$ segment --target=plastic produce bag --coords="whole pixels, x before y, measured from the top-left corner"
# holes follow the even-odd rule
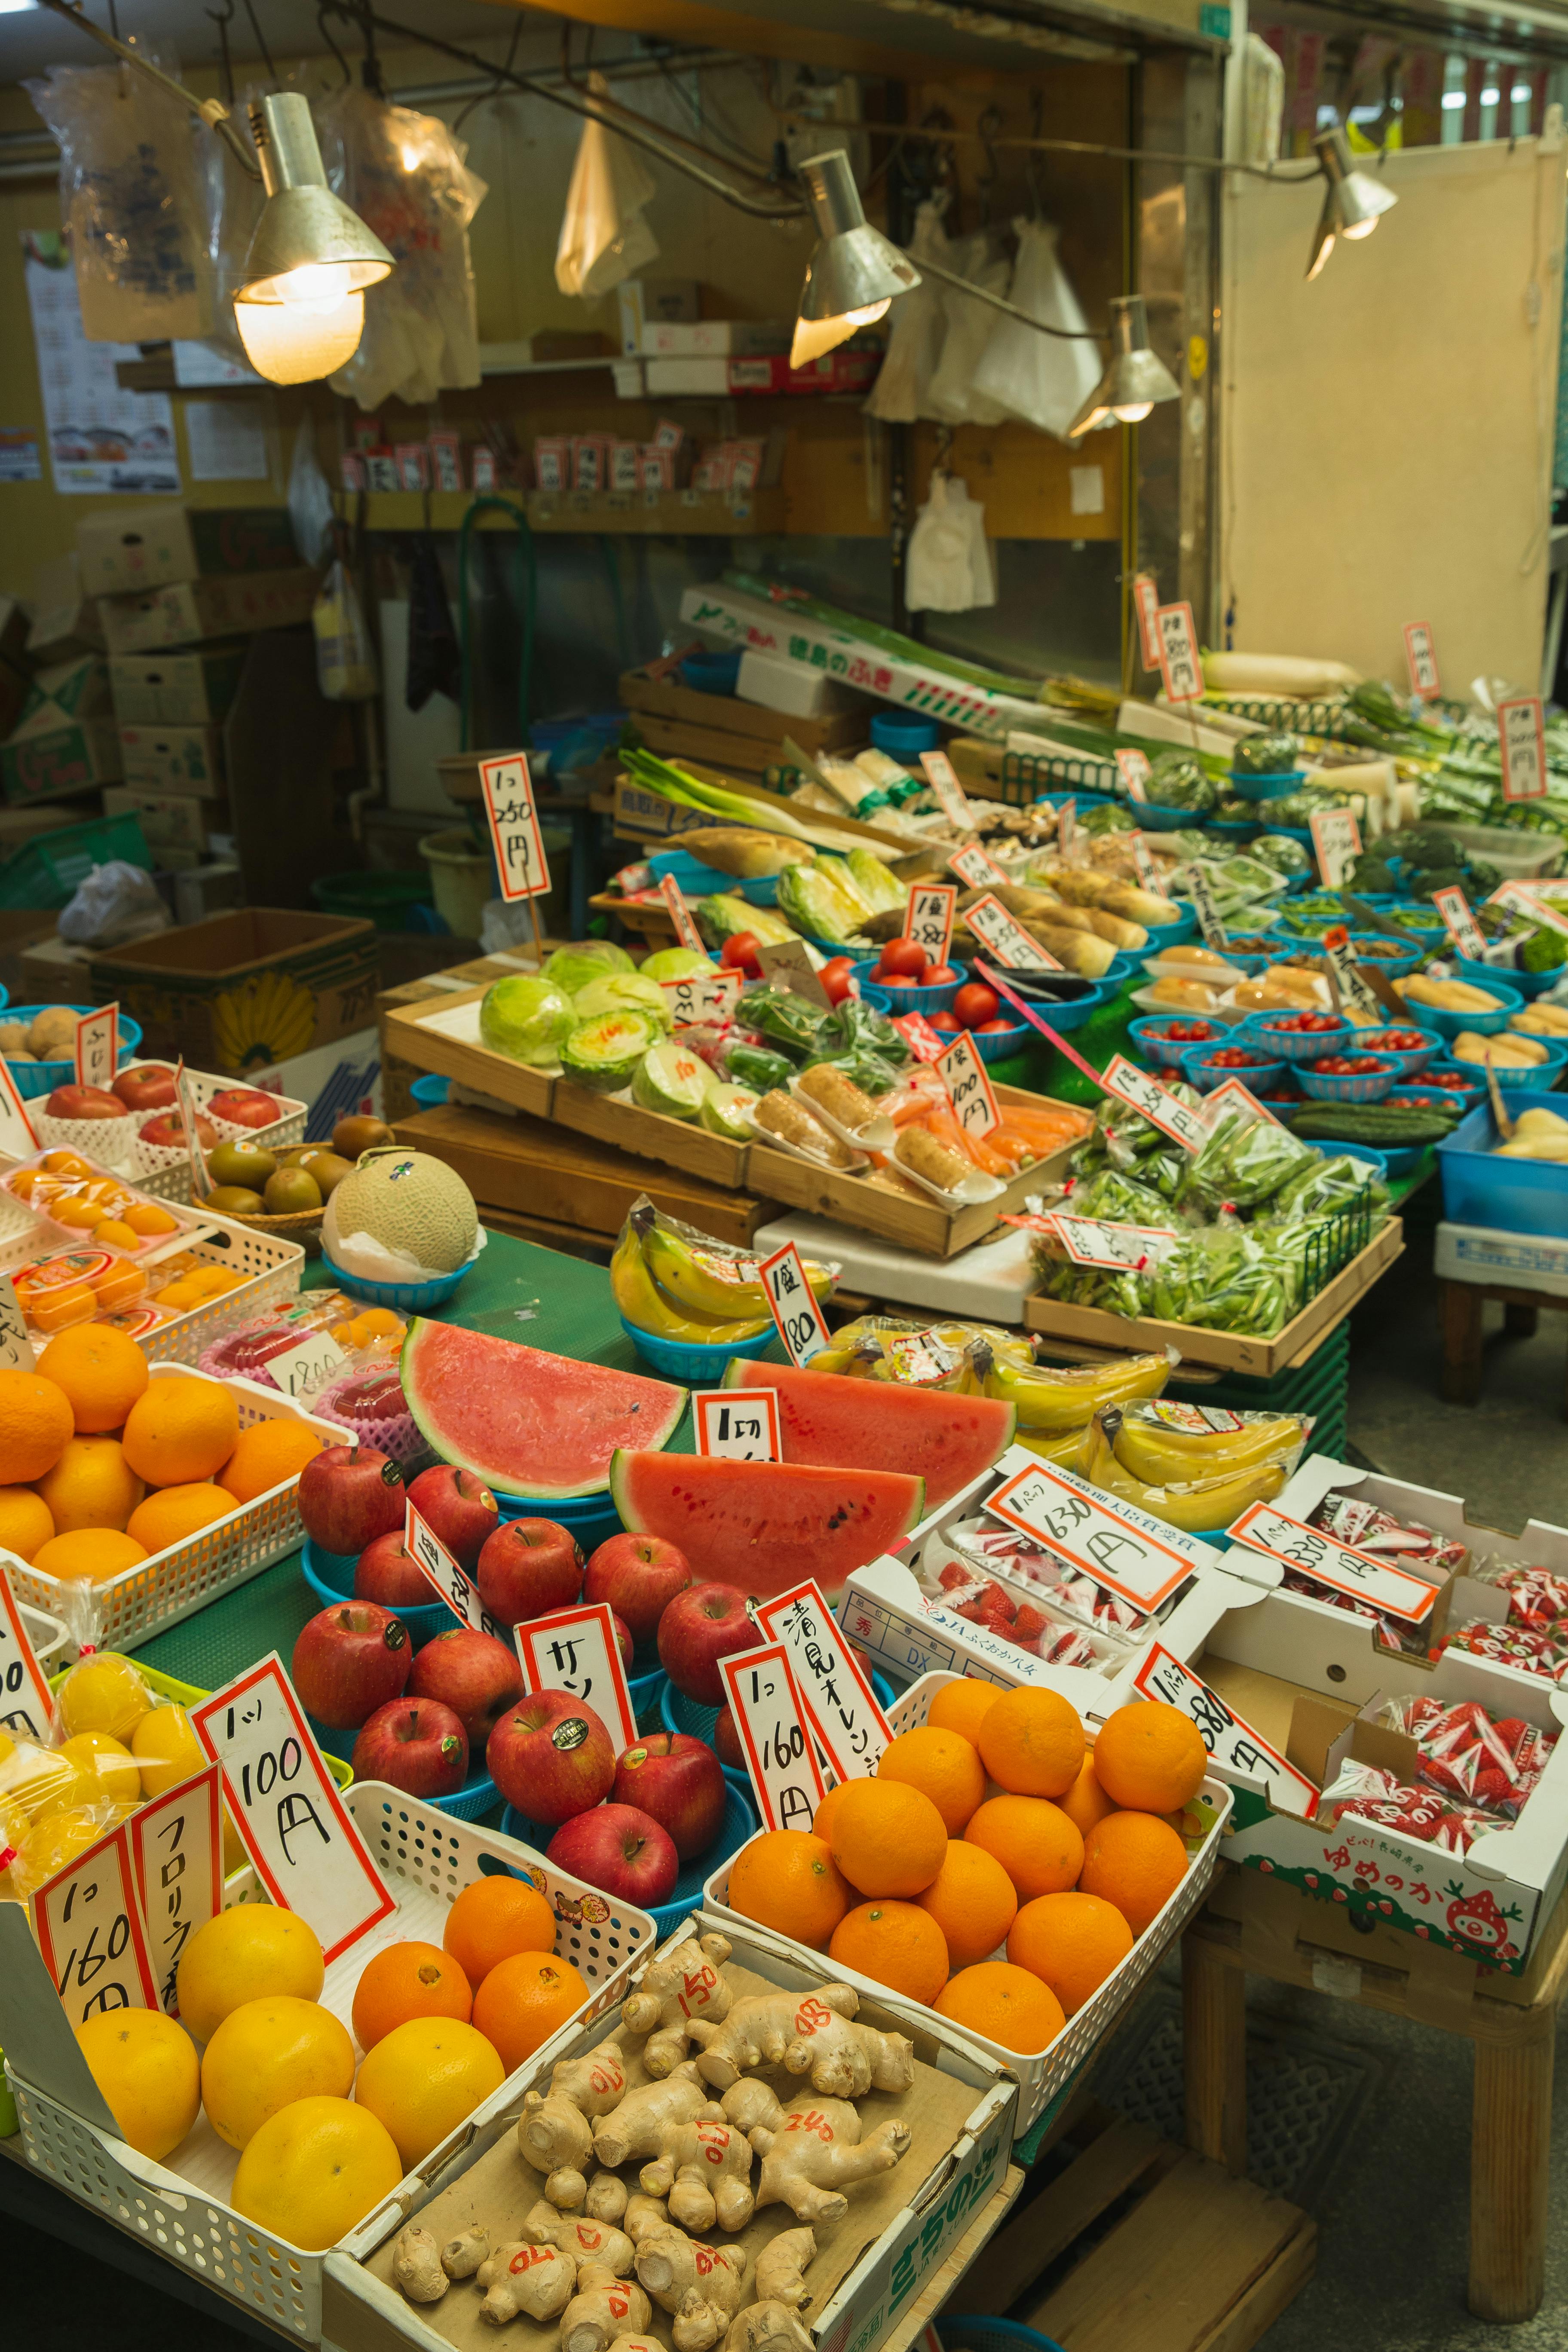
[[[973,379],[998,314],[987,305],[945,286],[942,293],[945,327],[941,355],[930,383],[926,415],[948,423],[994,424],[1002,421],[1005,411],[977,389]],[[1005,257],[991,255],[989,237],[983,233],[954,243],[949,258],[952,268],[959,275],[1005,298],[1008,292],[1010,267]]]
[[[659,248],[644,215],[657,190],[655,182],[637,149],[595,118],[585,121],[568,191],[555,262],[556,283],[563,293],[590,299],[601,296],[658,258]],[[589,78],[589,94],[601,99],[609,95],[603,77],[595,72]]]
[[[1100,345],[1087,334],[1087,321],[1056,252],[1058,231],[1048,225],[1018,219],[1014,225],[1020,243],[1009,299],[1040,321],[1085,339],[1068,341],[997,314],[973,376],[973,394],[994,403],[1000,413],[1062,438],[1078,410],[1100,381]]]
[[[122,860],[114,860],[92,867],[58,919],[58,935],[71,943],[107,948],[154,934],[170,926],[171,918],[149,871]]]
[[[889,333],[884,360],[864,406],[867,413],[885,422],[909,423],[933,414],[929,405],[930,387],[941,354],[947,324],[942,285],[923,277],[919,286],[895,302],[889,314]],[[950,243],[942,224],[947,198],[942,194],[920,205],[908,254],[918,268],[927,258],[951,268]]]
[[[917,516],[907,551],[906,602],[910,610],[963,611],[996,604],[994,568],[984,531],[984,508],[970,499],[965,484],[937,467],[931,474],[928,499]]]
[[[374,650],[352,575],[341,559],[333,560],[312,608],[311,620],[316,644],[318,684],[324,698],[335,700],[367,700],[379,691]]]
[[[301,562],[312,566],[321,563],[329,552],[333,512],[331,492],[316,454],[314,415],[307,409],[296,432],[291,458],[288,491],[289,512]]]

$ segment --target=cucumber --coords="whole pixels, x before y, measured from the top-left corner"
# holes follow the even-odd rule
[[[1311,1102],[1289,1114],[1290,1131],[1306,1139],[1394,1147],[1436,1142],[1450,1133],[1458,1118],[1403,1105],[1342,1105]]]

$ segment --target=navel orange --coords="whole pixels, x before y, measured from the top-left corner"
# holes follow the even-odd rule
[[[985,1772],[974,1743],[962,1734],[926,1724],[893,1738],[878,1761],[877,1779],[900,1781],[921,1791],[935,1805],[950,1838],[959,1838],[970,1817],[984,1798]]]
[[[32,1564],[38,1571],[68,1581],[79,1579],[100,1583],[147,1559],[146,1549],[125,1533],[111,1528],[93,1527],[58,1535],[38,1549]]]
[[[1019,1910],[1007,1941],[1007,1958],[1048,1984],[1067,2015],[1074,2015],[1132,1948],[1133,1934],[1122,1913],[1101,1896],[1080,1891],[1065,1891],[1037,1898]]]
[[[1003,1947],[1017,1911],[1017,1895],[1000,1862],[981,1845],[957,1838],[950,1841],[938,1878],[917,1898],[921,1907],[928,1911],[942,1932],[952,1968],[965,1969]]]
[[[0,1485],[25,1485],[43,1477],[53,1466],[75,1431],[70,1403],[62,1389],[36,1373],[5,1368],[0,1370]]]
[[[1060,1808],[1044,1799],[1005,1793],[980,1806],[964,1832],[965,1842],[981,1846],[1001,1864],[1022,1901],[1070,1887],[1077,1882],[1083,1862],[1084,1840]]]
[[[127,1462],[151,1486],[173,1486],[212,1478],[234,1452],[238,1434],[237,1405],[232,1394],[219,1381],[190,1375],[154,1381],[131,1409],[121,1435]]]
[[[1099,1782],[1095,1769],[1094,1757],[1091,1753],[1086,1756],[1077,1778],[1068,1789],[1056,1801],[1083,1835],[1116,1807]]]
[[[475,1997],[472,2023],[498,2052],[504,2074],[514,2071],[589,1998],[589,1987],[574,1965],[552,1955],[528,1950],[501,1960],[489,1972]]]
[[[827,1843],[815,1834],[793,1831],[764,1832],[750,1841],[732,1860],[730,1869],[729,1903],[739,1914],[817,1949],[824,1948],[852,1902],[852,1890],[838,1869]]]
[[[1135,1937],[1142,1934],[1176,1889],[1185,1874],[1188,1857],[1183,1840],[1168,1823],[1145,1811],[1123,1811],[1110,1814],[1092,1829],[1086,1843],[1080,1890],[1101,1897],[1121,1911]]]
[[[37,1493],[53,1517],[57,1534],[63,1535],[85,1528],[110,1528],[128,1532],[130,1518],[144,1497],[145,1486],[125,1460],[121,1441],[111,1435],[72,1435],[51,1469],[37,1484]]]
[[[295,1476],[321,1447],[322,1440],[299,1423],[280,1419],[261,1421],[240,1432],[236,1446],[217,1475],[217,1483],[237,1501],[247,1502]]]
[[[867,1902],[846,1913],[828,1944],[828,1956],[836,1964],[852,1969],[927,2005],[934,2000],[949,1973],[949,1957],[944,1938],[932,1916],[914,1903],[894,1900]]]
[[[465,1974],[471,1991],[477,1991],[490,1969],[503,1959],[526,1951],[548,1952],[553,1949],[556,1924],[549,1901],[531,1885],[507,1875],[481,1876],[461,1890],[448,1912],[443,1933],[444,1947]]]
[[[1180,1709],[1159,1701],[1141,1701],[1115,1709],[1100,1730],[1095,1748],[1095,1769],[1101,1788],[1119,1808],[1161,1814],[1181,1810],[1198,1790],[1207,1769],[1207,1752],[1194,1722]]]
[[[75,1431],[79,1434],[117,1431],[150,1382],[148,1361],[136,1341],[112,1326],[94,1322],[76,1326],[59,1333],[48,1342],[37,1362],[39,1376],[53,1381],[64,1391],[72,1409]]]
[[[1001,1694],[998,1686],[964,1675],[942,1686],[931,1702],[927,1717],[928,1724],[938,1728],[954,1731],[978,1746],[980,1723]]]
[[[948,1832],[941,1813],[929,1797],[901,1781],[878,1779],[849,1781],[833,1814],[829,1843],[834,1860],[849,1885],[864,1895],[911,1899],[934,1882],[945,1853]]]
[[[1003,1692],[987,1711],[978,1729],[977,1743],[985,1770],[1008,1792],[1037,1798],[1056,1798],[1071,1787],[1082,1764],[1086,1744],[1082,1721],[1068,1701],[1053,1691],[1021,1687]]]
[[[396,2027],[416,2017],[443,2017],[468,2022],[471,2017],[472,1991],[466,1974],[451,1953],[426,1943],[405,1939],[384,1948],[365,1965],[355,1989],[353,2006],[353,2032],[363,2050],[368,2052]]]
[[[1060,2004],[1048,1986],[1023,1968],[1005,1962],[983,1962],[967,1968],[951,1978],[933,2003],[940,2014],[1021,2055],[1043,2051],[1065,2027],[1066,2020]]]
[[[183,1543],[236,1510],[235,1496],[208,1480],[156,1489],[137,1506],[127,1524],[127,1532],[144,1544],[150,1555]]]
[[[6,1550],[30,1564],[38,1549],[57,1532],[49,1507],[32,1487],[18,1486],[0,1486],[0,1550]]]

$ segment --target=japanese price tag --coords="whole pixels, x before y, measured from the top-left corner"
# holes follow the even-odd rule
[[[1157,620],[1159,604],[1157,584],[1152,576],[1140,573],[1133,583],[1132,598],[1138,625],[1142,665],[1147,671],[1160,667],[1160,635]]]
[[[988,893],[970,905],[965,918],[969,929],[1009,969],[1020,971],[1041,970],[1062,971],[1060,962],[1042,948],[993,894]]]
[[[721,1658],[719,1664],[763,1822],[768,1830],[795,1829],[808,1832],[826,1791],[784,1643],[777,1643]]]
[[[932,963],[941,966],[948,961],[958,892],[954,885],[927,882],[911,885],[906,907],[904,935],[923,947]]]
[[[1285,1759],[1173,1653],[1156,1642],[1134,1678],[1134,1685],[1146,1698],[1174,1706],[1194,1722],[1218,1775],[1266,1783],[1270,1804],[1277,1810],[1310,1820],[1316,1811],[1320,1795],[1313,1784]]]
[[[511,902],[548,892],[551,883],[525,754],[516,753],[479,762],[480,782],[492,839],[502,899]]]
[[[791,1359],[797,1368],[804,1368],[828,1342],[828,1334],[820,1308],[806,1278],[796,1244],[789,1242],[761,1263],[759,1271],[773,1319]]]
[[[5,1060],[0,1056],[0,1153],[20,1160],[30,1157],[38,1148],[37,1138],[22,1098],[18,1093]]]
[[[1487,903],[1499,904],[1523,916],[1531,922],[1568,935],[1568,912],[1554,907],[1542,893],[1542,886],[1515,880],[1504,883],[1491,893]]]
[[[1264,1553],[1334,1591],[1361,1599],[1378,1611],[1419,1626],[1430,1616],[1436,1599],[1436,1588],[1370,1553],[1355,1549],[1264,1504],[1255,1504],[1227,1530],[1233,1542]]]
[[[1129,1104],[1163,1132],[1187,1150],[1196,1152],[1207,1138],[1204,1122],[1151,1076],[1117,1054],[1098,1080],[1104,1090]]]
[[[1433,633],[1429,625],[1419,622],[1405,625],[1403,631],[1411,685],[1415,693],[1423,697],[1437,695],[1440,691],[1440,678]]]
[[[1284,1125],[1254,1097],[1240,1079],[1230,1077],[1205,1097],[1204,1118],[1207,1132],[1213,1133],[1221,1117],[1226,1112],[1241,1112],[1248,1125],[1263,1120],[1279,1125]]]
[[[706,956],[707,950],[678,883],[672,875],[665,875],[658,882],[658,891],[670,916],[679,942],[688,949]]]
[[[267,1360],[267,1373],[282,1392],[294,1399],[314,1393],[327,1383],[349,1358],[326,1329],[309,1332],[290,1348]]]
[[[1480,931],[1465,892],[1457,885],[1432,893],[1433,900],[1455,945],[1465,957],[1479,961],[1484,958],[1486,941]]]
[[[941,1340],[932,1328],[922,1332],[889,1335],[884,1341],[885,1353],[893,1368],[893,1380],[905,1384],[923,1387],[939,1381],[951,1373],[961,1360],[958,1352]]]
[[[983,1138],[1001,1123],[992,1082],[970,1036],[962,1034],[943,1053],[935,1066],[952,1103],[956,1118],[966,1133]]]
[[[742,975],[736,971],[710,967],[708,972],[660,983],[670,1011],[673,1027],[679,1028],[700,1023],[725,1023],[732,1019],[742,983]]]
[[[0,1274],[0,1369],[34,1370],[34,1350],[26,1330],[26,1320],[18,1303],[12,1277]]]
[[[1135,750],[1122,749],[1116,751],[1115,760],[1124,789],[1131,800],[1142,803],[1147,801],[1146,782],[1151,772],[1151,762],[1145,754]]]
[[[1374,1022],[1381,1022],[1388,1010],[1370,980],[1361,971],[1347,930],[1342,924],[1323,934],[1323,946],[1341,1010],[1349,1007],[1364,1013]],[[1395,1018],[1404,1013],[1401,1005]]]
[[[1209,947],[1223,951],[1226,945],[1226,933],[1215,902],[1205,869],[1201,861],[1193,861],[1188,869],[1186,886],[1204,940]]]
[[[192,1082],[182,1055],[177,1062],[175,1075],[176,1092],[184,1138],[192,1176],[193,1192],[203,1200],[213,1188],[205,1156],[200,1147],[196,1122],[197,1111]]]
[[[1006,883],[1010,878],[1005,870],[976,844],[970,844],[950,854],[945,861],[949,868],[959,875],[962,880],[973,888],[988,889],[999,882]]]
[[[437,1593],[468,1627],[505,1642],[510,1628],[490,1618],[482,1606],[477,1585],[426,1522],[412,1501],[405,1502],[405,1547]]]
[[[811,1580],[758,1607],[758,1620],[768,1637],[784,1644],[795,1685],[810,1724],[839,1780],[874,1775],[879,1759],[893,1735],[867,1677],[843,1635],[819,1587]]]
[[[1539,698],[1525,697],[1501,702],[1497,706],[1502,772],[1501,793],[1506,801],[1529,800],[1544,796],[1549,785],[1544,736],[1542,705]]]
[[[108,1090],[117,1067],[119,1038],[118,1003],[112,1003],[80,1017],[76,1025],[74,1054],[77,1084]]]
[[[617,1754],[633,1745],[637,1737],[636,1718],[610,1608],[602,1603],[583,1605],[515,1625],[511,1632],[529,1691],[565,1691],[600,1717],[616,1738]],[[555,1746],[579,1744],[569,1721],[557,1726],[551,1736]]]
[[[1190,603],[1184,601],[1158,608],[1155,617],[1158,635],[1158,661],[1167,698],[1173,702],[1195,700],[1203,696],[1205,684],[1196,649],[1195,629]]]
[[[1153,895],[1162,897],[1165,894],[1144,835],[1141,830],[1127,836],[1128,845],[1135,865],[1141,886]]]
[[[26,1734],[41,1744],[48,1741],[52,1717],[52,1700],[47,1678],[36,1656],[5,1570],[0,1566],[0,1724],[10,1735]]]
[[[1331,890],[1339,889],[1363,850],[1358,821],[1349,807],[1314,812],[1310,817],[1310,828],[1322,883]]]
[[[1129,1504],[1115,1500],[1064,1467],[1041,1463],[1006,1481],[984,1504],[986,1512],[1037,1538],[1084,1572],[1149,1612],[1154,1610],[1199,1568],[1215,1566],[1221,1557],[1210,1547]]]
[[[1098,1087],[1100,1083],[1100,1075],[1070,1046],[1031,1004],[1018,995],[984,960],[976,958],[973,967],[974,972],[1026,1020],[1029,1023]]]
[[[126,1826],[121,1822],[35,1892],[32,1901],[34,1925],[41,1953],[73,2027],[95,2014],[132,2008],[157,2009],[159,2002],[136,1894]]]
[[[819,960],[815,958],[806,941],[799,939],[759,947],[758,959],[764,979],[829,1010],[832,1003],[819,977]]]
[[[767,1387],[756,1389],[724,1389],[693,1391],[691,1402],[698,1452],[705,1455],[742,1460],[780,1461],[782,1454],[776,1391]]]
[[[936,1032],[922,1014],[913,1013],[893,1018],[892,1024],[904,1039],[914,1057],[924,1064],[937,1061],[945,1048],[945,1042],[941,1033]]]
[[[331,1777],[279,1656],[274,1653],[189,1712],[190,1720],[206,1753],[222,1766],[225,1801],[259,1879],[275,1903],[301,1916],[317,1934],[328,1965],[381,1920],[395,1914],[397,1906]]]
[[[140,1807],[129,1822],[132,1868],[158,1997],[158,2003],[170,2016],[177,2015],[176,1972],[181,1954],[189,1937],[218,1914],[223,1899],[221,1773],[216,1763]]]
[[[920,754],[920,763],[931,791],[949,821],[963,829],[972,829],[974,822],[973,810],[960,783],[948,755],[941,751],[930,751]]]
[[[1178,1237],[1175,1229],[1149,1227],[1092,1220],[1058,1211],[1050,1218],[1069,1258],[1075,1264],[1120,1271],[1142,1271],[1161,1262],[1175,1245]]]

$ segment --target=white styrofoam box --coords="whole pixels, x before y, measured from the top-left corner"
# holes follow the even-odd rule
[[[1517,1285],[1554,1296],[1568,1296],[1568,1238],[1532,1234],[1442,1222],[1436,1228],[1434,1269],[1436,1276],[1481,1285]]]
[[[856,709],[858,698],[822,669],[812,668],[752,648],[742,653],[735,687],[736,698],[790,717],[819,718]]]
[[[944,1261],[920,1256],[893,1244],[822,1219],[787,1211],[759,1229],[752,1241],[759,1257],[795,1239],[805,1255],[838,1262],[840,1287],[922,1313],[980,1319],[992,1324],[1017,1325],[1023,1320],[1024,1302],[1038,1280],[1030,1260],[1028,1234],[1010,1227]]]
[[[23,1906],[5,1906],[21,1917],[22,1934],[0,1977],[0,2032],[27,2160],[52,2183],[288,2336],[311,2345],[321,2340],[323,2252],[297,2248],[237,2213],[227,2201],[238,2152],[218,2138],[204,2114],[166,2164],[145,2158],[90,2121],[92,2084],[42,1960],[31,1944]],[[591,1987],[588,2004],[442,2142],[353,2234],[384,2236],[402,2225],[410,2207],[438,2189],[473,2160],[479,2119],[519,2111],[525,2084],[551,2068],[590,2024],[617,2006],[636,1961],[652,1952],[658,1935],[652,1917],[560,1871],[511,1837],[465,1823],[384,1783],[362,1780],[343,1794],[397,1907],[329,1966],[320,2000],[352,2031],[353,1995],[366,1962],[379,1950],[405,1938],[441,1945],[447,1912],[462,1889],[491,1868],[530,1878],[550,1900],[558,1922],[555,1952],[576,1967]],[[267,1899],[248,1869],[226,1882],[225,1906]]]
[[[910,2181],[903,2205],[880,2233],[860,2249],[850,2271],[819,2310],[814,2303],[799,2315],[816,2352],[864,2352],[879,2342],[1002,2186],[1016,2130],[1016,2084],[976,2042],[933,2011],[905,2001],[885,1986],[870,1984],[868,1998],[894,2030],[919,2031],[924,2062],[973,2089],[974,2102],[955,2142],[919,2181]],[[515,2122],[529,2086],[545,2081],[555,2061],[580,2055],[623,2029],[603,2014],[551,2042],[471,2119],[471,2135],[461,2157],[414,2200],[406,2215],[383,2210],[326,2258],[331,2280],[368,2306],[365,2343],[387,2336],[426,2352],[449,2352],[448,2340],[419,2307],[362,2266],[405,2219],[416,2220],[431,2198],[475,2163]],[[736,1917],[705,1914],[684,1921],[670,1944],[721,1931],[730,1939],[735,1963],[781,1987],[805,1993],[847,1979],[826,1957]],[[781,2208],[781,2228],[793,2218]]]
[[[1232,1791],[1220,1780],[1208,1777],[1189,1808],[1204,1824],[1184,1879],[1131,1949],[1042,2053],[1025,2056],[1006,2049],[973,2030],[947,2021],[947,2028],[1019,2080],[1016,2133],[1022,2135],[1068,2081],[1129,2003],[1196,1908],[1211,1879],[1232,1805]],[[963,1676],[935,1671],[924,1675],[896,1700],[887,1716],[895,1736],[925,1723],[937,1692]],[[726,1932],[763,1933],[728,1906],[731,1861],[726,1861],[704,1884],[704,1908],[724,1921]],[[833,1973],[868,1999],[887,2001],[887,1988],[851,1969],[836,1967]],[[932,2011],[912,2004],[922,2030],[929,2031]],[[779,1945],[805,1957],[805,1948],[781,1936]],[[1005,1958],[1005,1946],[990,1957]]]

